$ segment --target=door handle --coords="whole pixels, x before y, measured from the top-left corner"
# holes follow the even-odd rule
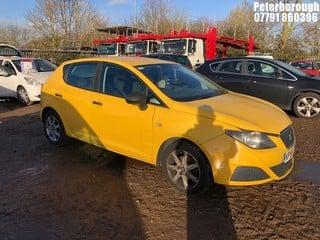
[[[103,105],[102,102],[96,101],[95,100],[91,102],[93,103],[93,104],[101,106]]]
[[[251,82],[255,84],[258,82],[254,80]]]
[[[58,93],[55,93],[55,96],[63,98],[62,97],[64,96]]]

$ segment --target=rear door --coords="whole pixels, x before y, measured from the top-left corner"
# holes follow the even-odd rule
[[[207,76],[215,82],[229,90],[245,94],[247,94],[247,89],[246,89],[248,78],[250,76],[244,75],[243,74],[243,61],[244,60],[241,59],[237,60],[228,60],[222,61],[218,63],[213,63],[209,65],[210,70],[211,72],[206,74]]]
[[[62,120],[68,134],[83,141],[91,143],[91,133],[93,129],[91,121],[92,107],[92,94],[94,94],[95,88],[95,78],[98,70],[99,62],[91,62],[81,62],[64,66],[64,82],[56,81],[52,83],[58,86],[54,86],[55,92],[54,91],[56,109]]]

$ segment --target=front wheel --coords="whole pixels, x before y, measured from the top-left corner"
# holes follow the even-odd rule
[[[65,144],[67,139],[62,121],[61,120],[57,113],[51,110],[44,114],[44,122],[43,120],[45,134],[50,143],[55,144],[53,145],[59,146]]]
[[[312,118],[318,116],[320,112],[320,97],[318,94],[312,93],[306,93],[302,94],[296,98],[293,104],[293,109],[295,113],[298,117],[308,118]]]
[[[32,103],[25,88],[20,86],[17,90],[17,97],[20,102],[25,105],[31,105]]]
[[[212,177],[209,164],[206,158],[199,148],[190,143],[186,142],[178,142],[168,147],[166,151],[163,159],[162,166],[164,173],[168,181],[179,191],[185,194],[196,194],[204,191],[208,189],[212,182]]]

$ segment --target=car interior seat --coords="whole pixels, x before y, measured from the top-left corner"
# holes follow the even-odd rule
[[[254,74],[254,70],[255,70],[254,64],[250,63],[248,66],[248,73],[250,74]]]

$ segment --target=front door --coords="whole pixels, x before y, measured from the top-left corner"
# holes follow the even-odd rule
[[[149,103],[146,108],[142,109],[139,106],[127,103],[125,97],[130,93],[138,91],[146,93],[146,87],[139,78],[135,76],[132,72],[119,66],[114,65],[104,64],[101,70],[101,74],[99,83],[98,92],[92,94],[91,100],[92,104],[91,107],[92,137],[97,143],[101,143],[104,148],[135,158],[146,161],[150,161],[152,149],[153,118],[156,106]]]
[[[282,107],[286,101],[288,89],[288,84],[290,81],[282,76],[282,70],[276,66],[270,64],[262,61],[250,60],[247,63],[247,73],[250,77],[251,80],[246,84],[248,84],[249,94],[256,97],[261,98]]]

